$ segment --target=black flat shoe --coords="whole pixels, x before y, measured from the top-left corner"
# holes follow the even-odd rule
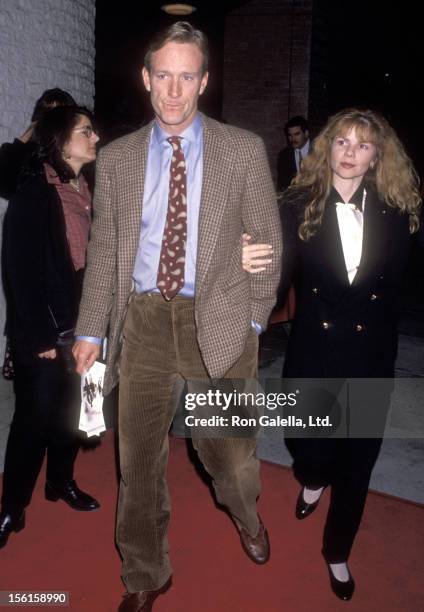
[[[6,512],[0,512],[0,548],[2,548],[6,545],[11,532],[17,533],[22,530],[25,526],[25,513],[23,510],[19,517],[15,519],[12,515]]]
[[[321,496],[313,503],[307,503],[304,499],[303,495],[304,493],[305,487],[303,487],[299,494],[296,505],[295,514],[296,518],[299,520],[305,519],[307,517],[315,510],[319,503]]]
[[[48,481],[46,482],[45,489],[45,496],[47,500],[57,502],[60,498],[67,503],[72,509],[80,511],[92,511],[98,509],[100,506],[99,502],[91,496],[79,489],[74,480],[64,485],[55,485]]]
[[[333,573],[329,564],[327,562],[328,572],[329,570],[330,583],[332,590],[337,597],[342,600],[346,601],[350,600],[352,596],[355,589],[355,584],[354,580],[351,575],[348,569],[349,577],[348,581],[341,581],[336,578]]]

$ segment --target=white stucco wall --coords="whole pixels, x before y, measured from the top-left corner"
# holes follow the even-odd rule
[[[94,56],[95,0],[0,0],[0,143],[10,141],[24,132],[29,123],[35,101],[48,88],[59,87],[71,93],[78,103],[92,108],[94,101]],[[5,350],[3,334],[5,309],[4,300],[1,292],[0,301],[0,364]],[[4,214],[6,202],[0,198],[0,223]]]

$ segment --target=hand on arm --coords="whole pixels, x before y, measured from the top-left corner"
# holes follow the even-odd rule
[[[251,236],[245,233],[242,236],[243,243],[242,256],[242,264],[244,271],[254,274],[265,270],[268,264],[272,263],[272,258],[273,250],[271,245],[267,244],[249,244]]]
[[[35,127],[36,126],[36,122],[32,122],[28,128],[26,130],[18,139],[19,140],[23,143],[27,143],[31,138]]]

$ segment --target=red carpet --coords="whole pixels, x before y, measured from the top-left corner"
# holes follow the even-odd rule
[[[256,566],[243,554],[235,529],[225,513],[215,508],[208,488],[197,475],[187,456],[185,440],[172,439],[168,481],[174,506],[169,536],[174,573],[173,588],[156,601],[154,612],[323,612],[345,610],[364,612],[417,612],[424,609],[424,507],[376,494],[370,494],[361,530],[349,564],[358,585],[352,602],[340,602],[329,589],[327,570],[320,555],[321,535],[328,499],[327,493],[313,516],[302,522],[295,521],[293,511],[298,490],[290,470],[265,463],[262,467],[263,493],[260,502],[260,512],[271,535],[272,557],[266,566]],[[64,590],[70,593],[70,609],[77,612],[116,612],[123,589],[120,579],[120,560],[113,544],[115,504],[117,490],[114,465],[113,436],[110,431],[94,452],[80,453],[76,473],[80,486],[97,497],[103,505],[99,511],[86,514],[73,511],[62,502],[52,503],[43,499],[43,477],[39,483],[27,515],[27,526],[21,533],[12,535],[6,548],[0,551],[0,590]],[[40,607],[26,607],[27,610],[40,610]],[[375,575],[374,568],[379,568],[379,576]]]

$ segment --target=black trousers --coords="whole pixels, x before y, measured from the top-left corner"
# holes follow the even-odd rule
[[[79,376],[66,374],[61,363],[57,361],[37,358],[31,365],[14,364],[15,370],[14,386],[16,398],[15,414],[12,423],[7,446],[3,481],[2,510],[13,513],[20,513],[30,502],[33,490],[45,456],[47,451],[47,480],[58,485],[64,484],[73,478],[73,467],[80,442],[78,434],[79,403]]]
[[[287,438],[286,445],[294,460],[293,467],[295,476],[302,485],[312,489],[331,485],[331,499],[324,530],[322,554],[328,563],[347,562],[362,517],[372,470],[378,457],[383,438],[295,439]]]

